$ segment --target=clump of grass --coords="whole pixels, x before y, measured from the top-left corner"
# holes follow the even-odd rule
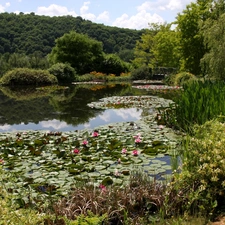
[[[87,216],[90,211],[96,215],[107,215],[107,224],[124,224],[124,221],[127,220],[133,221],[132,224],[138,224],[138,221],[141,221],[146,215],[146,213],[157,213],[164,203],[164,193],[165,187],[162,183],[151,182],[148,177],[138,172],[132,175],[129,185],[120,188],[116,187],[107,187],[103,189],[96,187],[93,185],[87,185],[80,187],[75,188],[71,194],[68,198],[64,198],[60,200],[53,206],[54,212],[57,216],[66,216],[68,219],[73,220],[77,218],[80,214]]]
[[[191,132],[191,127],[196,124],[201,125],[210,120],[222,115],[225,115],[225,86],[224,82],[220,81],[220,82],[216,81],[206,80],[197,80],[195,81],[189,82],[183,85],[183,91],[180,93],[179,98],[174,98],[175,104],[172,104],[171,107],[161,114],[164,120],[164,121],[168,121],[169,125],[176,127],[183,130],[187,132]]]

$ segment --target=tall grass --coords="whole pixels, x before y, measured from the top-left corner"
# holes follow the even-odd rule
[[[184,92],[178,97],[180,98],[175,99],[175,105],[171,106],[171,111],[169,115],[167,110],[164,115],[167,120],[174,122],[176,126],[186,131],[189,131],[190,127],[196,124],[200,125],[205,123],[205,122],[210,120],[219,116],[225,116],[225,84],[223,81],[199,80],[189,82],[183,85]]]

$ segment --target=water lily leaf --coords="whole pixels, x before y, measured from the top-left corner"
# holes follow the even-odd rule
[[[102,181],[102,185],[108,186],[113,184],[113,179],[111,177],[107,177]]]

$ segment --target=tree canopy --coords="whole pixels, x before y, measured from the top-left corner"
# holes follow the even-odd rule
[[[142,30],[134,30],[108,26],[91,22],[80,17],[64,16],[52,17],[35,15],[34,13],[26,14],[21,13],[17,14],[13,13],[0,13],[0,53],[23,53],[27,55],[33,54],[35,52],[40,52],[44,56],[50,53],[55,44],[56,39],[73,30],[74,30],[78,33],[86,34],[90,37],[103,43],[103,49],[105,53],[116,53],[128,49],[130,50],[134,48],[136,41],[140,39],[140,37],[143,32]]]
[[[68,63],[76,70],[78,74],[84,74],[99,69],[103,60],[103,50],[102,43],[91,38],[86,35],[78,33],[74,31],[69,32],[71,33],[66,33],[61,37],[56,40],[56,45],[53,49],[49,57],[50,62],[54,63],[58,63],[60,62],[64,63]]]

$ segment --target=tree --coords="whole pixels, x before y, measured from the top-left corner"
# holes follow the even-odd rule
[[[160,29],[154,37],[153,40],[154,43],[152,47],[152,51],[158,67],[166,67],[179,68],[180,64],[180,49],[179,44],[180,40],[179,37],[179,33],[174,30],[171,29],[172,24],[164,24],[160,26]]]
[[[115,54],[106,54],[102,63],[100,71],[107,74],[116,74],[118,77],[121,73],[126,72],[128,72],[129,68],[128,67],[128,63],[126,63],[122,60],[121,60],[119,56]]]
[[[180,52],[179,49],[179,39],[178,32],[171,29],[172,24],[150,24],[150,29],[145,32],[141,37],[141,41],[137,42],[134,52],[135,58],[133,61],[134,64],[139,67],[139,66],[146,65],[151,68],[160,67],[179,67]]]
[[[87,35],[81,34],[76,33],[74,30],[69,33],[65,34],[61,37],[56,40],[56,46],[52,50],[49,56],[50,62],[54,64],[59,62],[64,63],[68,63],[76,70],[78,74],[82,74],[90,72],[95,70],[97,71],[103,59],[103,50],[102,43],[93,39],[89,38]]]
[[[208,19],[206,23],[204,25],[204,37],[205,43],[207,46],[209,50],[204,56],[201,61],[201,65],[203,70],[205,70],[206,74],[210,77],[212,77],[225,80],[225,53],[224,55],[225,49],[225,13],[220,16],[218,20],[216,20]]]
[[[159,30],[148,29],[142,34],[141,39],[140,41],[137,41],[134,51],[134,53],[135,59],[132,61],[135,66],[135,67],[139,67],[143,65],[146,65],[150,67],[153,67],[156,61],[152,50],[153,49],[154,41],[154,36],[158,31]]]
[[[200,61],[206,52],[206,49],[203,42],[203,36],[201,32],[200,27],[201,22],[206,20],[208,16],[208,12],[207,11],[210,0],[200,0],[196,3],[192,3],[186,6],[186,9],[180,14],[178,14],[176,24],[177,22],[177,29],[180,35],[181,56],[183,63],[183,67],[182,69],[190,72],[196,75],[200,75],[201,73]]]

